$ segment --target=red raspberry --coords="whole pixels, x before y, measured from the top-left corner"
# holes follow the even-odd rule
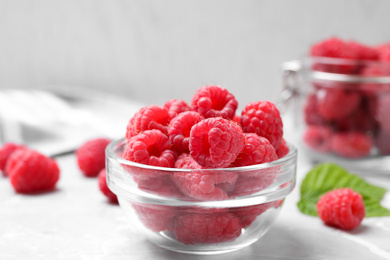
[[[323,57],[344,59],[351,60],[351,61],[359,59],[359,55],[356,50],[347,43],[340,39],[336,37],[331,37],[333,38],[326,39],[317,43],[312,46],[310,51],[310,55],[314,57]],[[314,70],[324,71],[330,73],[353,74],[357,72],[358,67],[354,63],[343,65],[338,65],[327,63],[314,63]]]
[[[176,172],[172,175],[172,179],[183,193],[188,196],[195,199],[202,200],[223,200],[228,198],[227,192],[229,192],[232,186],[236,182],[237,178],[237,172],[232,172],[214,171],[196,170],[198,171],[185,172],[187,171],[180,172]]]
[[[273,161],[278,159],[275,149],[266,138],[258,136],[257,134],[251,133],[245,133],[245,144],[243,149],[232,164],[233,167],[237,167],[244,166],[259,164]]]
[[[211,244],[232,241],[239,237],[241,234],[242,225],[239,219],[231,213],[218,213],[216,214],[187,214],[180,216],[175,219],[174,229],[174,233],[178,241],[184,244]]]
[[[364,133],[358,132],[342,132],[338,133],[335,133],[330,140],[331,144],[331,148],[334,153],[347,158],[361,158],[369,155],[373,146],[373,142],[370,136]]]
[[[108,188],[106,178],[106,168],[102,169],[98,175],[98,184],[100,191],[104,194],[102,195],[106,196],[111,203],[118,203],[118,200],[116,195]]]
[[[276,153],[278,157],[278,159],[282,158],[288,154],[289,152],[289,148],[287,144],[287,143],[283,137],[282,141],[279,146],[276,150]]]
[[[322,125],[327,124],[328,120],[322,117],[318,109],[318,99],[316,93],[314,93],[309,95],[304,107],[304,119],[307,125]]]
[[[390,131],[380,130],[376,136],[375,142],[376,146],[382,155],[390,155]]]
[[[206,86],[199,89],[195,94],[192,99],[192,108],[206,118],[215,117],[221,117],[227,119],[233,119],[235,115],[235,112],[238,106],[238,103],[234,96],[225,89],[219,86]]]
[[[170,123],[168,127],[168,133],[171,140],[174,148],[179,151],[184,152],[189,152],[189,143],[190,133],[192,126],[204,119],[199,113],[192,111],[188,111],[180,114],[173,118]]]
[[[333,190],[323,195],[319,200],[317,204],[317,212],[320,218],[328,225],[340,228],[344,230],[350,230],[355,228],[360,225],[365,215],[365,208],[362,197],[360,194],[348,188],[339,189]]]
[[[241,119],[241,123],[243,131],[247,133],[255,133],[260,136],[267,138],[274,147],[278,146],[282,139],[283,133],[283,123],[278,108],[272,103],[268,101],[259,101],[250,103],[246,106],[242,112]]]
[[[170,149],[171,143],[167,136],[159,130],[147,130],[135,136],[134,136],[128,140],[128,144],[125,151],[122,156],[124,159],[143,164],[156,166],[163,167],[172,167],[175,161],[175,152]]]
[[[367,60],[369,61],[378,60],[379,56],[379,54],[378,50],[374,48],[355,41],[350,41],[346,43],[348,47],[348,48],[352,50],[352,52],[355,52],[359,60]]]
[[[324,153],[330,152],[331,148],[331,145],[330,140],[333,134],[332,130],[328,127],[324,126],[309,126],[306,130],[303,136],[303,140],[306,145],[310,148],[314,150],[319,152]]]
[[[372,63],[374,64],[368,64],[363,70],[362,69],[361,76],[368,77],[386,77],[390,76],[390,63]],[[371,82],[365,82],[360,85],[360,87],[363,93],[369,96],[375,96],[390,91],[390,84]]]
[[[149,229],[155,232],[158,232],[166,230],[173,230],[172,222],[176,214],[176,213],[173,207],[167,206],[147,204],[143,204],[141,205],[133,203],[132,205],[138,217],[143,224]]]
[[[378,96],[378,97],[375,104],[376,105],[374,115],[381,128],[387,131],[390,131],[390,93],[386,95],[384,95]]]
[[[184,100],[172,99],[170,100],[169,100],[164,104],[164,108],[166,108],[171,119],[175,117],[179,114],[186,111],[190,111],[191,109],[191,108]]]
[[[32,193],[46,191],[54,189],[57,182],[59,180],[60,172],[59,168],[55,160],[48,157],[34,150],[32,150],[25,148],[27,149],[19,149],[12,153],[8,160],[6,167],[6,171],[9,176],[11,184],[17,193]]]
[[[76,154],[77,162],[80,169],[85,176],[90,177],[96,177],[103,168],[105,168],[105,149],[107,145],[112,141],[106,138],[97,138],[89,140],[84,143],[77,149]]]
[[[355,112],[359,106],[361,99],[361,97],[357,91],[348,91],[344,90],[342,85],[336,85],[326,89],[324,88],[317,93],[318,101],[318,110],[323,118],[330,120],[337,120],[345,118]]]
[[[191,169],[200,169],[202,168],[190,155],[186,153],[182,153],[177,159],[174,164],[174,168]]]
[[[128,140],[132,137],[143,131],[148,130],[156,129],[166,134],[167,133],[167,129],[170,119],[167,109],[154,105],[150,105],[152,106],[147,106],[140,109],[130,120],[127,126],[126,137]]]
[[[17,144],[10,142],[4,144],[3,145],[0,149],[0,169],[2,172],[4,176],[6,176],[8,175],[6,171],[5,170],[8,159],[12,153],[21,148],[25,148],[25,146]]]
[[[270,202],[257,205],[251,206],[242,207],[234,208],[231,209],[231,212],[239,218],[244,228],[248,227],[252,222],[256,220],[256,218],[272,207],[278,206],[279,202],[280,201],[274,201]]]
[[[140,178],[133,176],[133,178],[138,184],[138,188],[149,193],[158,194],[156,195],[168,197],[182,198],[186,197],[184,195],[172,180],[170,175],[166,174],[162,174],[158,176],[154,177],[153,176],[153,174],[150,174],[153,177],[146,178]]]
[[[277,180],[280,166],[276,166],[270,168],[247,171],[238,174],[237,180],[235,184],[234,189],[228,194],[231,198],[239,196],[243,196],[250,195],[259,191],[263,190],[268,187]]]
[[[189,141],[190,154],[194,160],[198,162],[199,165],[206,168],[223,168],[229,166],[236,158],[241,151],[244,145],[244,136],[241,127],[234,122],[218,117],[220,118],[209,118],[201,121],[193,126],[190,133],[190,143]]]

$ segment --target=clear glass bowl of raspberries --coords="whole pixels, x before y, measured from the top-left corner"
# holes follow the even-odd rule
[[[183,153],[176,159],[175,166],[179,164],[180,168],[171,168],[155,166],[138,163],[125,159],[131,145],[127,139],[113,141],[106,149],[106,159],[107,181],[108,186],[117,196],[121,207],[124,211],[129,223],[143,236],[156,245],[169,250],[193,254],[215,254],[224,253],[241,249],[255,242],[267,232],[279,213],[286,197],[293,189],[295,185],[297,153],[296,148],[287,142],[283,143],[289,151],[284,156],[271,162],[239,167],[209,168],[199,167],[192,157]]]
[[[293,117],[298,123],[300,135],[299,139],[308,157],[317,162],[332,161],[358,173],[367,173],[371,172],[388,173],[390,169],[390,43],[382,44],[375,46],[368,46],[356,41],[350,41],[333,37],[319,42],[313,45],[310,50],[309,55],[299,60],[286,62],[282,65],[283,71],[284,83],[286,102],[293,101],[288,105],[293,112]]]

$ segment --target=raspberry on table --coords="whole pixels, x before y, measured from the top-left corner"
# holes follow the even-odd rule
[[[190,111],[191,109],[191,108],[184,100],[178,99],[170,99],[164,104],[164,108],[166,108],[171,119],[175,117],[179,114],[183,112]]]
[[[176,155],[174,151],[170,149],[171,147],[171,142],[166,134],[165,134],[159,130],[153,129],[155,130],[147,130],[134,136],[129,139],[126,149],[123,154],[122,157],[127,160],[138,163],[155,166],[162,167],[172,167],[175,161],[175,157]]]
[[[141,132],[146,130],[150,130],[155,129],[159,130],[165,134],[167,133],[167,128],[171,118],[170,117],[166,108],[155,105],[151,105],[142,108],[131,118],[127,126],[126,137],[127,140]]]
[[[276,152],[278,159],[283,158],[285,156],[289,153],[289,148],[287,143],[285,139],[283,138],[281,142],[276,150]]]
[[[107,138],[96,138],[87,141],[80,146],[76,151],[76,156],[78,165],[83,174],[88,177],[96,177],[103,168],[105,168],[105,149],[107,145],[112,141]]]
[[[324,88],[317,92],[318,100],[318,110],[323,118],[330,120],[338,120],[343,119],[350,115],[358,109],[361,99],[361,95],[356,91],[348,91],[343,89],[343,86],[339,85],[334,86],[329,88]]]
[[[343,157],[350,158],[361,158],[369,155],[373,146],[373,140],[368,134],[360,132],[354,131],[349,132],[343,132],[335,133],[330,140],[331,144],[331,148],[334,153]]]
[[[349,188],[342,188],[333,190],[323,195],[319,200],[317,204],[317,212],[322,221],[326,224],[332,226],[337,227],[344,230],[350,230],[355,228],[359,226],[365,216],[365,207],[363,201],[362,196],[358,193]]]
[[[237,172],[226,171],[226,172],[221,171],[203,170],[200,169],[189,172],[185,171],[181,172],[174,172],[171,176],[172,180],[183,193],[188,196],[195,199],[208,201],[209,200],[223,200],[228,198],[228,193],[237,180]]]
[[[173,148],[181,152],[189,152],[189,143],[190,133],[192,126],[204,119],[199,113],[192,111],[186,111],[188,112],[183,112],[172,119],[168,127],[168,133],[169,137],[173,144]]]
[[[2,145],[0,149],[0,171],[2,171],[3,175],[6,176],[8,175],[6,171],[5,170],[8,159],[12,153],[13,153],[17,150],[22,148],[26,148],[25,146],[11,142],[7,142]]]
[[[197,112],[206,118],[215,117],[221,117],[227,119],[233,119],[235,115],[236,110],[238,106],[238,103],[234,96],[225,89],[219,86],[210,85],[200,88],[195,94],[192,99],[191,105],[193,110]]]
[[[330,140],[333,134],[333,132],[329,127],[325,126],[308,126],[304,133],[303,138],[304,143],[310,148],[314,150],[319,152],[324,153],[330,152],[331,148],[331,144]]]
[[[139,205],[141,204],[131,203],[138,217],[143,224],[149,229],[155,232],[158,232],[166,230],[172,231],[173,227],[173,223],[172,222],[176,214],[174,207],[168,206],[159,205],[145,204]]]
[[[258,136],[257,134],[251,133],[244,133],[245,143],[244,147],[235,160],[232,164],[233,167],[238,167],[258,164],[270,162],[278,159],[275,148],[272,145],[266,138]]]
[[[6,171],[8,174],[11,184],[16,192],[21,193],[33,193],[53,190],[60,176],[60,170],[55,160],[44,155],[36,151],[25,148],[26,149],[19,149],[11,154],[6,165]]]
[[[241,114],[241,125],[244,132],[249,133],[255,133],[260,136],[267,138],[274,147],[277,147],[281,141],[283,136],[283,123],[281,118],[280,113],[276,105],[271,102],[267,101],[259,101],[250,103],[245,107]]]
[[[189,144],[190,154],[197,163],[203,167],[208,168],[221,168],[229,166],[236,158],[241,151],[244,145],[244,135],[241,127],[234,122],[220,117],[210,118],[203,120],[192,126],[190,133],[190,137]]]
[[[118,203],[118,200],[116,195],[108,188],[106,178],[106,170],[105,168],[101,170],[98,175],[98,184],[100,191],[104,194],[102,195],[106,196],[111,203]]]
[[[206,214],[186,214],[176,217],[174,223],[174,228],[173,230],[177,240],[184,244],[212,244],[233,241],[241,235],[242,223],[234,214],[228,213],[218,213],[210,214],[204,213]]]

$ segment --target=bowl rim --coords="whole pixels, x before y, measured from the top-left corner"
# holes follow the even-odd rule
[[[133,162],[125,159],[116,154],[114,150],[119,145],[125,145],[126,138],[122,138],[113,141],[108,144],[105,150],[106,158],[108,158],[117,161],[122,164],[129,166],[142,168],[144,169],[160,171],[167,172],[185,172],[200,171],[204,172],[211,171],[215,172],[216,171],[249,171],[270,168],[284,164],[292,159],[296,158],[298,151],[296,147],[290,142],[286,140],[287,145],[289,148],[288,154],[283,157],[278,159],[271,162],[253,165],[237,167],[223,168],[217,168],[195,169],[191,169],[173,168],[154,166]]]

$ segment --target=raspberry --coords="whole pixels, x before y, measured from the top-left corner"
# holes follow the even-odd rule
[[[8,159],[12,153],[21,148],[26,148],[22,145],[17,144],[15,143],[10,142],[3,144],[3,145],[0,149],[0,169],[2,172],[4,176],[6,176],[8,175],[6,171],[5,170]]]
[[[231,198],[239,196],[243,196],[250,195],[259,191],[263,190],[271,185],[277,179],[280,166],[275,166],[275,167],[264,169],[260,169],[243,172],[239,174],[233,190],[228,194]]]
[[[241,234],[242,225],[239,219],[231,213],[219,213],[215,214],[187,214],[177,217],[174,224],[174,233],[178,241],[184,244],[211,244],[232,241],[239,237]]]
[[[118,200],[116,195],[108,188],[106,178],[106,168],[102,169],[98,175],[98,184],[100,191],[104,194],[102,195],[106,196],[111,203],[118,203]]]
[[[173,230],[172,222],[176,214],[174,208],[169,206],[156,205],[148,204],[144,204],[140,205],[133,203],[132,205],[138,217],[143,224],[149,229],[153,231],[158,232],[166,230]]]
[[[386,94],[388,95],[382,95],[377,98],[375,105],[376,105],[374,115],[375,118],[379,124],[381,128],[381,129],[385,129],[386,131],[390,131],[390,94]]]
[[[361,100],[361,96],[355,91],[348,91],[344,90],[342,85],[337,85],[326,89],[324,88],[318,92],[317,97],[319,97],[318,102],[318,110],[323,118],[330,120],[338,120],[343,119],[352,114],[359,106]]]
[[[248,227],[253,221],[255,221],[258,216],[262,214],[269,209],[273,207],[278,206],[277,203],[279,203],[279,201],[271,201],[273,202],[269,202],[257,205],[244,207],[232,208],[231,212],[239,218],[244,228]]]
[[[243,149],[232,164],[233,167],[237,167],[244,166],[259,164],[273,161],[278,159],[275,149],[266,138],[258,136],[257,134],[249,133],[245,133],[245,144]]]
[[[334,123],[334,127],[335,131],[359,131],[363,132],[370,131],[374,131],[377,127],[377,123],[373,117],[372,116],[368,107],[367,102],[362,102],[362,105],[357,108],[351,115],[345,118],[338,120],[337,119]]]
[[[128,140],[128,144],[125,151],[122,156],[124,159],[143,164],[156,166],[163,167],[172,167],[174,163],[175,159],[175,152],[170,149],[171,143],[167,136],[159,130],[147,130],[137,135],[132,137]]]
[[[376,136],[375,142],[377,147],[381,154],[386,155],[390,155],[390,131],[380,130]]]
[[[332,130],[328,127],[324,126],[309,126],[306,130],[303,136],[303,140],[305,144],[309,147],[314,150],[322,153],[326,153],[330,151],[331,149],[331,145],[330,140],[333,134]]]
[[[326,39],[313,45],[310,51],[310,55],[314,57],[323,57],[344,59],[351,60],[351,61],[359,59],[359,54],[353,46],[352,47],[346,42],[336,37],[331,37],[333,38]],[[331,73],[352,74],[356,73],[358,68],[354,63],[343,65],[338,65],[327,63],[315,63],[313,70],[323,71]]]
[[[304,108],[304,119],[307,125],[322,125],[327,124],[327,120],[323,118],[318,110],[318,99],[316,93],[314,93],[309,95],[306,101]]]
[[[127,126],[126,137],[128,140],[132,137],[143,131],[148,130],[157,129],[166,134],[167,133],[167,129],[170,119],[167,109],[154,105],[150,105],[152,106],[147,106],[140,109],[130,120]]]
[[[105,149],[107,145],[112,141],[106,138],[97,138],[89,140],[84,143],[77,149],[76,154],[77,162],[80,169],[85,176],[90,177],[96,177],[103,168],[105,168]]]
[[[366,60],[371,61],[378,60],[379,56],[379,54],[378,50],[374,48],[363,44],[356,41],[348,41],[347,44],[348,48],[352,50],[351,51],[355,53],[359,60]]]
[[[134,176],[133,175],[133,179],[138,183],[138,188],[141,190],[161,196],[169,197],[184,198],[185,196],[171,179],[171,176],[167,174],[161,174],[157,176],[156,175],[149,174],[152,176],[148,178],[138,178]]]
[[[389,63],[385,64],[381,63],[372,63],[374,64],[369,64],[362,70],[361,75],[361,76],[370,77],[386,77],[390,76],[390,65]],[[390,84],[386,84],[382,83],[383,84],[372,82],[363,82],[360,87],[363,93],[370,96],[374,96],[390,91]]]
[[[174,168],[191,169],[200,169],[202,168],[190,155],[186,153],[182,153],[177,159],[174,164]]]
[[[279,110],[277,108],[274,104],[268,101],[259,101],[250,103],[246,106],[242,112],[241,119],[241,123],[243,131],[247,133],[255,133],[260,136],[267,138],[274,147],[278,146],[282,139],[283,133],[283,125]]]
[[[244,136],[241,127],[234,122],[221,118],[210,118],[203,120],[193,126],[190,133],[190,140],[189,142],[190,154],[199,165],[206,168],[221,168],[229,166],[236,158],[241,151],[244,145]]]
[[[373,142],[370,136],[364,133],[353,131],[349,132],[345,132],[335,133],[330,140],[331,144],[331,148],[334,153],[347,158],[361,158],[369,155],[373,146]]]
[[[164,108],[166,108],[171,119],[175,117],[179,114],[186,111],[190,111],[191,109],[191,108],[184,100],[172,99],[170,100],[169,100],[164,104]]]
[[[201,170],[194,171],[188,172],[185,171],[181,172],[176,172],[171,176],[173,181],[179,188],[184,194],[192,198],[202,200],[223,200],[228,198],[227,192],[229,192],[232,184],[233,186],[237,179],[237,173],[228,171],[224,172],[221,171]],[[225,190],[226,187],[229,190]]]
[[[34,150],[33,150],[27,149],[17,149],[9,158],[5,169],[9,176],[11,184],[17,193],[31,193],[47,191],[54,189],[57,182],[59,180],[60,172],[59,168],[55,160],[48,157]]]
[[[279,146],[276,150],[276,152],[278,159],[279,159],[285,156],[289,153],[289,148],[287,144],[287,143],[283,137],[282,141]]]
[[[206,118],[215,117],[221,117],[227,119],[233,119],[235,115],[235,112],[238,106],[238,103],[234,96],[225,89],[219,86],[206,86],[199,89],[195,94],[192,99],[192,110],[196,111]]]
[[[174,148],[179,151],[184,152],[189,152],[189,141],[190,133],[192,126],[204,119],[199,113],[192,111],[186,111],[188,112],[183,112],[172,119],[168,127],[168,133],[171,140]]]
[[[342,188],[333,190],[323,195],[319,200],[317,204],[317,212],[320,218],[328,225],[332,226],[337,227],[344,230],[350,230],[355,228],[359,226],[365,215],[365,207],[363,201],[362,196],[358,193],[349,188]]]

